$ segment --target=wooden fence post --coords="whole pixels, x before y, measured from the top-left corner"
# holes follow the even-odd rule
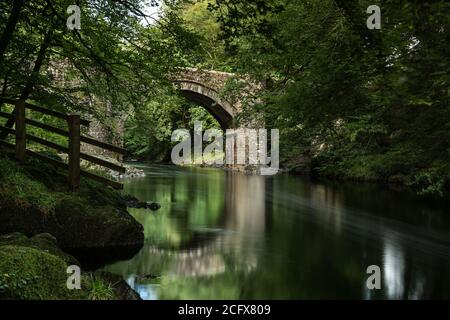
[[[69,159],[69,173],[68,177],[72,190],[74,190],[78,188],[80,184],[80,115],[76,114],[68,115],[69,143],[69,153],[68,151]]]
[[[15,127],[16,133],[15,140],[15,155],[16,159],[20,161],[24,161],[26,153],[26,127],[25,120],[26,116],[25,109],[25,101],[21,100],[16,103],[15,118]]]

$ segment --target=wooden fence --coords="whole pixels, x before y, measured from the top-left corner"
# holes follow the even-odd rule
[[[80,118],[79,114],[71,114],[69,115],[30,104],[22,100],[15,100],[0,98],[0,103],[9,104],[15,106],[13,114],[4,112],[0,110],[0,117],[8,119],[8,121],[15,123],[15,129],[5,126],[0,126],[0,133],[15,135],[15,144],[9,143],[7,141],[0,139],[0,145],[15,150],[15,157],[20,161],[24,161],[26,156],[30,156],[50,164],[68,171],[68,182],[73,190],[77,189],[80,185],[80,176],[82,176],[110,186],[116,189],[123,189],[123,184],[86,171],[81,169],[80,164],[81,159],[88,161],[120,173],[125,173],[125,168],[111,162],[81,152],[81,143],[85,143],[91,145],[116,153],[123,155],[127,154],[128,150],[81,135],[81,126],[89,126],[90,122]],[[26,133],[27,124],[68,138],[68,147],[63,146]],[[26,144],[28,140],[56,150],[60,152],[68,154],[68,163],[63,162],[26,149]],[[44,123],[26,118],[26,112],[27,109],[67,121],[68,130],[64,130]]]

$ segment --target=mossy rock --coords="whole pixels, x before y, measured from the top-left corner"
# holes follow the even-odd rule
[[[119,192],[99,184],[83,179],[81,188],[76,192],[69,191],[65,174],[35,160],[31,160],[20,166],[15,161],[4,155],[0,155],[0,209],[0,234],[19,232],[29,236],[44,233],[50,233],[55,237],[62,248],[100,248],[129,247],[133,248],[130,252],[135,254],[135,248],[142,247],[144,240],[143,227],[126,211],[126,204]]]
[[[107,205],[98,207],[92,207],[86,198],[79,198],[71,196],[67,196],[62,198],[55,209],[54,219],[51,224],[47,222],[47,226],[53,229],[52,233],[56,236],[63,247],[82,247],[86,248],[93,247],[130,246],[143,244],[143,227],[123,209],[111,205]]]
[[[60,258],[49,253],[34,248],[11,245],[0,246],[0,299],[17,299],[32,300],[43,299],[47,300],[62,299],[87,299],[87,293],[81,290],[69,290],[66,285],[67,279],[67,263]]]
[[[70,255],[62,251],[58,246],[57,241],[55,237],[48,233],[36,235],[29,239],[26,235],[16,232],[11,234],[5,235],[0,236],[0,246],[5,245],[20,246],[34,248],[51,254],[60,258],[70,265],[80,265],[79,261]]]
[[[81,272],[81,290],[68,290],[67,285],[68,275],[67,270],[69,265],[77,265],[76,260],[60,250],[54,237],[48,234],[41,234],[29,239],[25,235],[18,233],[0,236],[0,299],[23,300],[110,300],[121,299],[132,300],[139,299],[138,295],[121,279],[107,273],[91,273]]]

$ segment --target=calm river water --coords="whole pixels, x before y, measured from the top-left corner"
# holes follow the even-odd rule
[[[443,205],[427,203],[409,195],[378,186],[359,184],[319,183],[295,176],[281,175],[274,177],[251,176],[214,169],[195,169],[139,164],[146,172],[147,178],[125,180],[125,191],[144,201],[155,201],[161,203],[162,209],[156,213],[137,209],[128,210],[145,228],[146,244],[133,259],[106,266],[107,270],[120,275],[145,299],[397,299],[450,298],[450,211]],[[381,270],[381,290],[370,291],[367,287],[367,267],[377,265]]]

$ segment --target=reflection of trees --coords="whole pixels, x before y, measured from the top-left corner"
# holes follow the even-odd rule
[[[191,239],[178,246],[178,250],[168,250],[163,246],[152,246],[147,249],[152,257],[157,260],[171,260],[170,265],[164,272],[174,275],[208,276],[225,272],[224,255],[233,259],[234,266],[248,271],[255,268],[257,264],[257,248],[261,245],[260,240],[263,236],[265,231],[265,181],[262,177],[228,174],[226,181],[226,190],[223,195],[226,214],[222,217],[221,222],[226,232],[196,231],[190,232]],[[190,225],[184,227],[191,227],[200,223],[193,223],[194,219],[189,219]],[[199,207],[207,214],[209,205]],[[202,225],[214,225],[216,224],[203,221]],[[161,224],[157,223],[153,226],[161,228]],[[209,202],[216,199],[208,197]],[[199,215],[197,210],[195,214]]]
[[[418,228],[390,220],[382,214],[371,214],[370,210],[364,210],[348,205],[349,194],[342,190],[319,184],[305,183],[299,179],[281,176],[274,180],[273,194],[273,219],[271,228],[265,234],[266,243],[265,248],[270,255],[261,255],[256,270],[244,279],[240,299],[259,299],[276,298],[280,299],[343,298],[364,298],[407,299],[448,297],[448,289],[444,283],[450,283],[448,271],[450,264],[448,246],[445,241],[441,244],[433,241],[433,235],[442,239],[449,238],[438,234],[429,235],[426,228]],[[366,287],[367,267],[374,263],[382,268],[383,290],[368,292]],[[391,209],[392,202],[384,204]],[[427,225],[425,216],[423,225]]]
[[[273,217],[270,228],[265,235],[265,249],[271,254],[261,253],[258,266],[254,272],[247,276],[241,285],[242,289],[240,299],[300,299],[323,298],[358,298],[363,274],[357,262],[361,257],[348,242],[339,236],[341,218],[333,216],[333,209],[316,210],[315,206],[331,196],[324,190],[317,190],[305,189],[305,185],[289,177],[279,176],[273,182],[273,194],[272,203]],[[333,228],[322,228],[329,224]],[[334,200],[335,205],[339,205],[338,200]]]
[[[131,261],[116,264],[109,267],[111,271],[124,274],[135,287],[142,285],[137,279],[129,277],[130,273],[137,275],[162,274],[173,279],[183,277],[208,277],[241,270],[246,273],[256,268],[257,262],[257,247],[261,245],[260,239],[264,236],[266,215],[265,206],[265,179],[261,177],[251,177],[243,175],[228,174],[218,171],[212,171],[207,174],[203,171],[198,174],[172,174],[169,178],[151,177],[151,182],[160,186],[149,193],[160,194],[151,199],[167,199],[161,211],[155,215],[149,215],[139,210],[133,210],[133,215],[145,226],[146,244],[139,254]],[[143,180],[133,184],[133,189],[128,191],[149,200],[149,194],[141,192],[148,187]],[[222,231],[208,228],[221,227]]]
[[[220,232],[215,239],[205,243],[202,247],[192,248],[173,253],[174,257],[169,267],[165,272],[167,276],[163,282],[164,288],[162,292],[162,298],[171,299],[237,299],[241,296],[242,284],[239,279],[253,272],[257,268],[259,252],[263,251],[261,242],[266,231],[266,181],[263,177],[234,174],[227,174],[226,181],[225,204],[225,213],[220,223],[226,231]],[[162,253],[160,249],[156,249],[154,254],[158,255]]]
[[[174,249],[188,247],[199,241],[207,240],[192,227],[199,226],[217,225],[223,218],[224,212],[224,180],[221,171],[200,172],[196,169],[191,170],[171,168],[160,166],[149,172],[146,179],[135,180],[126,187],[128,192],[143,200],[156,201],[160,202],[163,207],[155,216],[141,210],[131,210],[133,214],[144,226],[147,241],[162,247]]]
[[[155,215],[133,212],[145,226],[147,243],[143,250],[131,261],[113,266],[115,271],[134,281],[137,289],[150,290],[135,279],[135,275],[160,274],[166,275],[161,281],[163,298],[223,298],[262,299],[361,298],[374,299],[378,298],[403,299],[448,297],[450,258],[448,237],[439,232],[449,226],[427,229],[428,214],[418,218],[419,213],[409,206],[404,206],[416,214],[416,218],[397,221],[392,219],[394,208],[403,208],[402,204],[395,206],[395,200],[385,194],[376,194],[372,198],[388,202],[374,204],[374,210],[362,203],[368,196],[360,186],[350,189],[308,182],[288,176],[270,178],[220,173],[216,176],[212,171],[202,176],[202,172],[178,175],[172,174],[171,178],[150,178],[157,187],[144,185],[149,200],[167,199],[161,212]],[[382,268],[383,291],[368,291],[366,287],[367,267],[374,264]],[[159,192],[158,198],[151,198]]]

